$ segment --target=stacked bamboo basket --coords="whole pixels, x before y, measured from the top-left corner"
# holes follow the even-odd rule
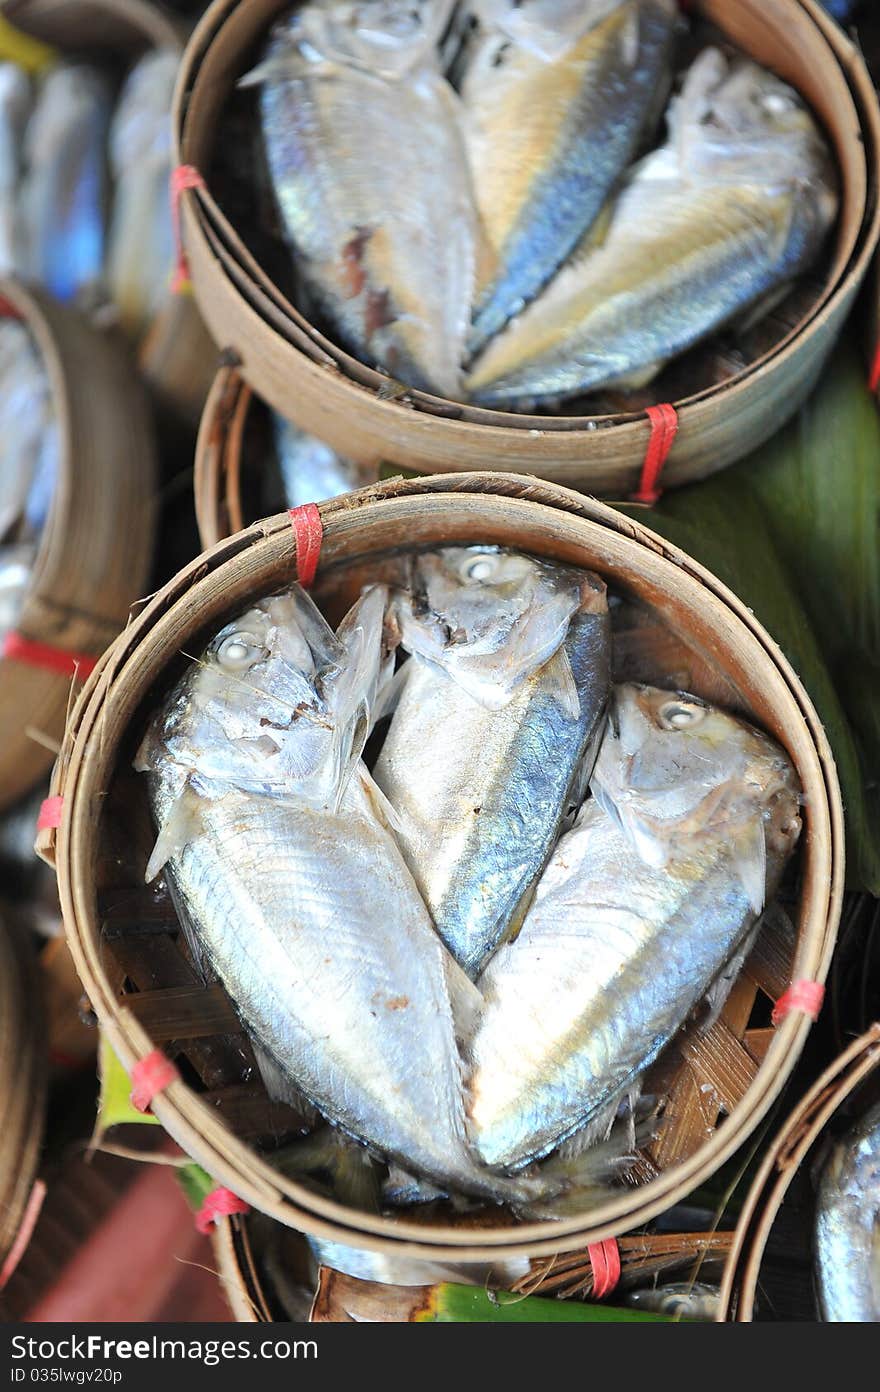
[[[182,227],[196,297],[218,346],[270,405],[347,456],[368,464],[386,463],[426,472],[493,469],[527,473],[619,498],[636,490],[652,429],[644,410],[594,417],[513,415],[408,392],[405,401],[389,399],[388,379],[334,345],[288,300],[255,259],[212,191],[213,169],[226,101],[285,0],[215,0],[193,34],[178,78],[175,118],[178,163],[196,169],[206,185],[183,194]],[[880,140],[880,112],[870,79],[855,49],[812,0],[698,0],[688,9],[716,24],[732,42],[796,86],[823,122],[833,145],[841,177],[841,207],[835,246],[822,281],[793,324],[781,325],[778,340],[744,369],[701,391],[674,401],[679,427],[663,474],[666,486],[701,478],[757,447],[796,409],[813,386],[853,304],[877,242],[879,224],[873,177]]]
[[[144,390],[132,363],[114,336],[97,332],[75,309],[60,305],[38,288],[0,281],[0,299],[6,313],[25,322],[47,367],[59,433],[59,476],[17,626],[25,640],[72,657],[56,669],[10,656],[0,657],[0,705],[4,734],[0,756],[0,809],[6,809],[48,773],[64,730],[77,672],[100,654],[128,620],[130,605],[144,593],[152,553],[156,482],[156,461],[153,425]]]
[[[877,1085],[880,1073],[880,1023],[876,1023],[839,1055],[799,1102],[775,1136],[752,1183],[738,1223],[724,1275],[720,1320],[749,1323],[755,1315],[764,1256],[783,1202],[796,1176],[811,1164],[838,1116],[849,1107],[850,1124],[879,1095]]]
[[[843,883],[842,814],[835,772],[823,731],[795,674],[751,613],[711,575],[658,537],[598,502],[548,484],[515,476],[468,474],[382,484],[321,505],[323,540],[315,596],[340,614],[369,572],[404,538],[413,546],[479,541],[507,545],[597,571],[615,590],[648,607],[668,631],[667,651],[693,691],[719,699],[765,726],[788,749],[804,789],[806,828],[801,855],[795,941],[762,933],[718,1023],[703,1038],[688,1030],[663,1056],[645,1085],[666,1101],[662,1138],[640,1154],[636,1183],[588,1211],[559,1222],[429,1223],[357,1213],[282,1175],[271,1163],[267,1139],[297,1132],[302,1122],[264,1093],[233,1007],[221,985],[204,986],[187,954],[172,901],[142,884],[153,837],[143,781],[130,770],[137,741],[159,693],[206,637],[246,604],[289,583],[296,573],[296,543],[286,515],[268,519],[207,551],[158,592],[105,655],[76,703],[51,789],[64,800],[61,827],[44,835],[44,852],[55,860],[65,921],[80,978],[112,1045],[128,1071],[158,1046],[173,1055],[180,1075],[152,1103],[163,1126],[211,1175],[257,1209],[316,1238],[409,1257],[473,1262],[552,1256],[639,1226],[693,1189],[735,1151],[764,1115],[793,1068],[810,1026],[805,1015],[791,1014],[776,1030],[770,1027],[770,1006],[796,978],[824,979],[834,947]],[[617,647],[624,674],[651,678],[652,673],[628,668],[625,642]]]
[[[0,0],[0,14],[18,29],[66,54],[87,53],[105,61],[115,71],[122,72],[151,48],[164,48],[182,54],[184,28],[151,0]],[[197,424],[215,370],[216,354],[191,295],[169,293],[138,347],[138,368],[162,409],[192,424]]]
[[[404,400],[387,393],[387,379],[332,344],[273,284],[215,198],[211,170],[225,102],[285,0],[215,0],[185,47],[175,101],[176,163],[195,167],[207,184],[181,197],[182,230],[196,301],[224,359],[203,414],[196,460],[196,504],[204,551],[125,624],[129,602],[141,589],[131,551],[150,530],[149,487],[112,502],[130,593],[91,651],[125,625],[98,663],[70,715],[50,791],[62,800],[61,826],[41,832],[40,850],[55,866],[71,950],[88,999],[127,1071],[158,1048],[174,1061],[178,1075],[151,1103],[162,1125],[211,1175],[269,1218],[312,1237],[396,1259],[475,1265],[527,1261],[529,1292],[590,1295],[589,1244],[619,1237],[624,1267],[658,1270],[664,1255],[643,1236],[625,1237],[690,1194],[745,1143],[783,1091],[810,1031],[809,1018],[796,1012],[772,1028],[771,1006],[795,980],[824,981],[835,943],[843,889],[843,807],[824,730],[796,674],[750,611],[709,572],[646,528],[560,483],[621,497],[639,482],[651,427],[643,410],[598,417],[533,417],[485,410],[409,392]],[[652,1069],[646,1087],[665,1102],[663,1131],[640,1152],[633,1183],[590,1209],[556,1222],[517,1222],[504,1214],[453,1219],[378,1216],[355,1211],[282,1174],[272,1163],[273,1144],[302,1130],[298,1114],[267,1096],[233,1004],[220,984],[205,984],[188,950],[171,896],[143,884],[153,834],[144,784],[130,766],[148,715],[199,645],[250,602],[293,581],[297,544],[285,515],[250,523],[241,489],[244,444],[256,396],[354,459],[416,474],[321,504],[323,540],[314,596],[336,620],[374,568],[386,565],[396,546],[491,542],[596,570],[618,594],[646,608],[666,635],[664,653],[689,690],[727,705],[771,732],[788,750],[806,794],[792,941],[778,926],[760,935],[719,1019],[704,1036],[689,1026]],[[699,479],[747,452],[774,431],[811,390],[850,310],[878,241],[876,169],[880,148],[880,107],[859,54],[813,0],[698,0],[692,8],[798,88],[825,124],[841,174],[841,214],[824,270],[766,352],[713,386],[675,400],[679,428],[663,477],[667,486]],[[220,1223],[215,1247],[232,1308],[242,1320],[271,1316],[245,1217]],[[7,0],[0,13],[62,47],[66,7],[50,0]],[[149,9],[139,0],[76,0],[78,22],[132,20]],[[49,307],[12,287],[9,303],[28,307],[40,345],[57,336]],[[124,411],[128,432],[138,388],[118,383],[99,419]],[[666,673],[645,669],[623,641],[616,676],[661,681]],[[743,1269],[738,1232],[725,1288],[728,1301]],[[181,341],[166,325],[154,360]],[[92,548],[80,544],[72,574],[78,578]],[[119,558],[103,558],[102,595]],[[45,348],[57,390],[68,380]],[[164,19],[147,42],[168,42]],[[732,1239],[718,1236],[713,1256],[724,1256]],[[153,477],[148,448],[139,478]]]

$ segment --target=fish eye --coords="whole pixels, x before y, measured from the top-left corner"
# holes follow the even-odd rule
[[[705,708],[676,700],[665,702],[658,710],[658,718],[662,727],[672,730],[677,730],[689,728],[701,722],[705,716]]]
[[[479,583],[489,580],[495,572],[495,563],[494,558],[483,555],[467,560],[463,568],[463,578]]]
[[[266,650],[256,635],[246,632],[237,632],[227,636],[220,645],[216,653],[219,663],[226,669],[232,671],[241,671],[249,669],[266,655]]]
[[[796,109],[797,103],[793,97],[781,92],[769,92],[762,97],[761,104],[766,112],[773,115],[778,115]]]

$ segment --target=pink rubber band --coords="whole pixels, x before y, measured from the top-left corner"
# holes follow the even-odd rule
[[[812,1020],[816,1021],[823,1005],[825,990],[824,985],[813,980],[803,979],[792,984],[775,1003],[771,1018],[772,1025],[777,1026],[793,1011],[799,1011],[808,1015]]]
[[[170,195],[172,222],[175,250],[175,268],[172,281],[172,293],[178,294],[190,283],[190,273],[188,260],[183,246],[181,224],[180,201],[184,191],[206,187],[204,179],[195,167],[190,165],[180,165],[173,170],[170,177]]]
[[[312,502],[288,511],[296,541],[296,555],[297,579],[304,588],[310,587],[316,574],[323,536],[323,525],[318,507]]]
[[[155,1097],[159,1094],[171,1083],[179,1079],[179,1073],[175,1066],[159,1049],[155,1049],[134,1065],[131,1072],[132,1088],[130,1094],[130,1102],[139,1112],[146,1113]]]
[[[41,805],[37,821],[37,830],[56,829],[60,826],[63,807],[63,798],[60,794],[46,798]]]
[[[621,1273],[621,1268],[619,1248],[616,1240],[612,1238],[588,1246],[588,1252],[593,1271],[593,1298],[601,1299],[610,1294],[617,1286]]]
[[[0,1270],[0,1289],[4,1288],[14,1273],[29,1244],[46,1196],[47,1189],[44,1180],[37,1179],[32,1188],[21,1223],[13,1243]]]
[[[632,496],[632,501],[651,505],[657,502],[662,492],[658,485],[660,477],[678,430],[678,417],[674,407],[669,403],[648,407],[646,413],[651,424],[651,432],[645,456],[638,490]]]
[[[869,392],[876,393],[880,384],[880,344],[878,344],[872,363],[869,375],[868,382]]]
[[[208,1194],[195,1217],[195,1225],[199,1233],[206,1235],[210,1232],[212,1226],[218,1219],[236,1214],[245,1214],[250,1212],[250,1205],[227,1188],[220,1186]]]

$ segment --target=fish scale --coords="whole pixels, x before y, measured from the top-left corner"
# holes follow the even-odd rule
[[[610,383],[635,386],[645,384],[664,363],[737,315],[754,308],[815,261],[837,208],[827,149],[814,121],[787,87],[752,64],[728,65],[717,51],[709,49],[695,62],[671,111],[669,142],[635,166],[609,214],[609,223],[599,236],[588,231],[568,261],[540,295],[488,345],[471,367],[465,386],[475,400],[489,404],[531,404],[568,398]],[[705,116],[702,92],[708,76],[716,82],[710,100],[717,103],[716,119],[730,121],[735,128],[718,130]],[[739,132],[735,124],[748,116],[754,127]]]
[[[830,1322],[880,1322],[880,1103],[868,1111],[843,1139],[836,1143],[824,1167],[818,1191],[815,1227],[816,1271],[820,1307],[823,1319]]]
[[[475,353],[533,298],[595,220],[620,173],[632,159],[667,79],[677,12],[667,0],[625,0],[551,61],[524,44],[506,37],[503,27],[480,42],[462,85],[468,135],[468,148],[480,213],[500,265],[478,294],[468,346]],[[546,17],[550,33],[555,33],[554,20]]]
[[[469,1122],[473,1147],[488,1166],[512,1170],[539,1158],[585,1128],[603,1124],[705,995],[746,940],[766,897],[774,893],[800,828],[794,773],[782,751],[764,736],[730,716],[674,694],[632,686],[616,689],[592,784],[594,793],[552,855],[517,938],[500,948],[477,981],[486,1005],[470,1047]],[[695,724],[690,739],[665,720],[667,711]],[[658,804],[665,780],[677,793],[678,805]],[[640,762],[645,790],[635,789],[631,772]],[[755,864],[760,874],[760,902],[754,902]],[[677,743],[690,747],[690,757],[675,756]],[[720,788],[728,794],[722,805],[714,794]]]

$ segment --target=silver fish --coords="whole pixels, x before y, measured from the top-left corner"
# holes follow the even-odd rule
[[[273,413],[272,422],[276,451],[287,508],[294,508],[309,502],[316,502],[350,492],[377,481],[379,468],[350,460],[339,455],[328,444],[304,431],[277,413]]]
[[[403,647],[414,654],[406,665],[400,698],[373,774],[396,812],[398,841],[444,942],[465,970],[474,977],[503,937],[515,930],[527,899],[549,855],[580,771],[588,770],[598,742],[610,683],[610,632],[604,584],[589,573],[488,547],[447,548],[414,559],[409,592],[395,606]]]
[[[107,252],[107,281],[124,329],[134,338],[141,336],[169,294],[174,254],[172,224],[168,191],[171,168],[171,103],[180,55],[173,49],[156,49],[141,59],[128,75],[114,113],[110,133],[110,161],[115,184]]]
[[[296,588],[261,602],[221,630],[157,715],[135,763],[150,774],[150,800],[160,832],[146,875],[154,876],[166,862],[183,919],[232,998],[248,1031],[271,1060],[333,1123],[378,1151],[458,1189],[494,1197],[498,1184],[480,1173],[465,1144],[461,1060],[451,1000],[473,1012],[476,993],[441,943],[384,818],[382,800],[359,759],[385,669],[379,655],[386,593],[378,586],[364,595],[334,635],[304,592]]]
[[[511,1169],[549,1152],[568,1137],[603,1122],[682,1025],[692,1008],[720,980],[729,984],[725,967],[743,946],[767,896],[773,893],[800,831],[797,780],[786,754],[764,735],[729,714],[685,696],[627,684],[616,689],[591,785],[594,796],[584,804],[571,831],[562,837],[542,877],[518,938],[498,951],[478,982],[486,1003],[473,1043],[469,1109],[473,1144],[486,1165]]]
[[[31,105],[31,87],[27,74],[13,62],[1,62],[0,67],[0,275],[15,274],[20,253],[20,235],[18,227],[18,186],[21,173],[22,142],[25,124]]]
[[[622,386],[644,385],[666,362],[736,316],[757,311],[816,259],[837,211],[837,198],[827,145],[813,118],[790,87],[747,60],[728,61],[715,49],[706,49],[688,71],[680,97],[671,106],[668,143],[636,165],[609,215],[608,228],[591,230],[543,293],[488,346],[472,367],[465,387],[477,402],[521,406],[571,397],[613,383]]]
[[[467,349],[477,352],[533,299],[592,225],[616,181],[634,157],[651,115],[657,116],[671,76],[670,59],[677,14],[673,0],[543,0],[485,0],[477,9],[485,21],[462,85],[471,166],[478,208],[498,262],[488,282],[479,288]]]
[[[625,1304],[632,1307],[665,1315],[679,1319],[709,1322],[716,1320],[720,1307],[720,1291],[718,1286],[705,1283],[684,1281],[628,1292],[624,1298]]]
[[[821,1317],[827,1322],[880,1322],[880,1106],[878,1102],[834,1147],[824,1167],[818,1191],[815,1230],[816,1273]]]
[[[243,82],[261,82],[260,111],[268,164],[285,231],[306,286],[350,350],[369,363],[377,363],[406,385],[449,396],[461,396],[461,361],[476,273],[479,231],[460,124],[459,99],[439,71],[434,44],[449,8],[444,4],[411,5],[400,0],[337,0],[305,6],[275,29],[265,62]]]
[[[60,441],[49,375],[44,361],[27,327],[19,319],[0,319],[0,540],[11,538],[18,542],[31,543],[37,539],[46,521],[58,473]]]
[[[442,1282],[484,1286],[488,1283],[504,1288],[529,1273],[530,1265],[528,1258],[514,1258],[488,1263],[463,1262],[442,1264],[429,1260],[371,1251],[331,1241],[309,1239],[309,1246],[316,1263],[362,1280],[394,1285],[409,1286],[431,1285]]]
[[[21,191],[22,210],[23,272],[44,285],[58,298],[66,301],[93,290],[101,279],[105,248],[105,214],[108,198],[106,151],[111,112],[110,87],[101,72],[82,64],[64,65],[51,69],[42,82],[25,137],[26,172]]]

